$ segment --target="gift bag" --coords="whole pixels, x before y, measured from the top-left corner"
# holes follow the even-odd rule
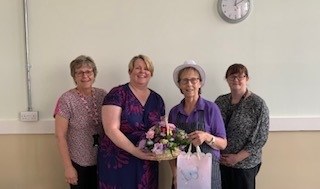
[[[190,144],[189,147],[188,152],[181,152],[179,156],[177,158],[177,189],[211,189],[211,176],[212,160],[212,156],[211,152],[206,154],[201,152],[201,150],[199,146],[196,147],[196,151],[195,153],[191,153],[192,144]]]

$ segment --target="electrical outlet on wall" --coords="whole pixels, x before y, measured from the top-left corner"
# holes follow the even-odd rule
[[[29,122],[38,121],[39,117],[39,115],[38,111],[23,111],[25,112],[20,112],[20,121],[27,122]]]

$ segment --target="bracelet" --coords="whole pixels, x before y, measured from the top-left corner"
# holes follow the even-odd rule
[[[215,137],[213,136],[212,138],[208,143],[210,146],[214,144],[215,142]]]

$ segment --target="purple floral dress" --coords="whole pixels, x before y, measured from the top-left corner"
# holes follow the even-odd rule
[[[104,135],[100,144],[98,155],[98,169],[99,189],[158,189],[158,162],[142,160],[137,158],[125,151],[119,148],[105,135]],[[122,108],[120,129],[124,134],[133,144],[138,145],[139,141],[144,137],[148,129],[160,121],[161,116],[165,116],[165,109],[164,102],[161,96],[152,90],[144,107],[142,106],[130,89],[128,83],[114,88],[106,95],[103,105],[115,105]]]

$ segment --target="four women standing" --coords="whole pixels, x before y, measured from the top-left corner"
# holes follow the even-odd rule
[[[158,188],[158,163],[153,153],[143,151],[137,147],[140,140],[144,138],[146,132],[165,117],[165,106],[162,97],[154,91],[148,88],[148,84],[153,74],[154,68],[151,60],[146,55],[139,55],[132,58],[128,66],[128,71],[130,79],[128,83],[115,87],[107,94],[104,90],[92,87],[97,73],[96,65],[90,57],[80,56],[70,63],[71,74],[77,87],[63,94],[59,99],[54,113],[58,146],[64,165],[66,182],[70,184],[70,188],[97,188],[97,182],[100,189],[115,188],[134,189],[143,188],[154,189]],[[200,146],[203,152],[212,154],[212,189],[245,189],[255,189],[255,178],[261,165],[261,158],[262,148],[267,140],[269,127],[269,113],[265,102],[258,96],[247,89],[247,84],[249,77],[246,67],[240,64],[235,64],[229,67],[225,76],[231,91],[229,94],[219,96],[215,103],[201,98],[201,88],[205,83],[206,78],[204,70],[191,59],[174,69],[173,78],[175,83],[184,97],[182,101],[171,109],[169,115],[169,121],[187,132],[191,143],[195,146]],[[173,175],[173,187],[176,187],[176,160],[171,160],[170,164]],[[97,147],[99,143],[98,160],[98,170],[96,165],[97,159]]]

